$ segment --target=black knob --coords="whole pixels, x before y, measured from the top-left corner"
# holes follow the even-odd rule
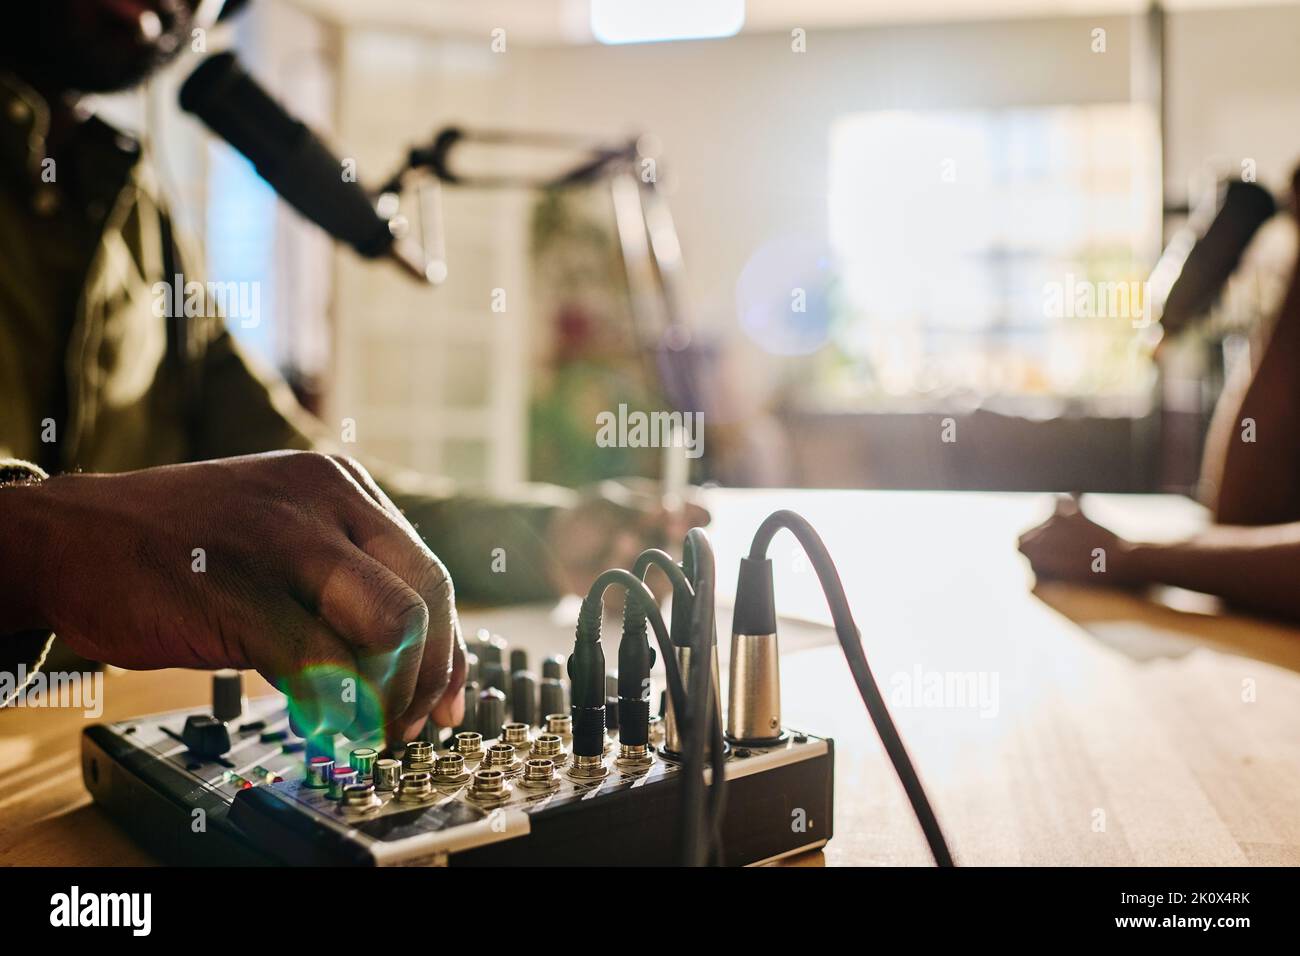
[[[499,636],[490,634],[485,630],[480,630],[474,644],[471,648],[477,655],[481,665],[488,662],[502,664],[505,660],[507,645],[506,641]]]
[[[515,649],[510,651],[509,658],[509,670],[512,675],[518,671],[524,671],[528,670],[528,655],[526,650],[520,649]]]
[[[230,750],[231,742],[228,729],[223,722],[210,715],[193,715],[187,718],[182,734],[182,740],[192,753],[199,756],[210,759],[218,758]]]
[[[454,728],[454,732],[472,731],[477,732],[477,723],[478,703],[480,688],[477,682],[467,682],[463,690],[464,704],[464,711],[462,722]]]
[[[212,715],[219,720],[228,722],[237,719],[242,712],[243,681],[239,670],[223,669],[214,672],[212,682]]]
[[[560,655],[554,655],[543,659],[542,672],[543,679],[562,679],[565,675],[566,661],[564,657]]]
[[[540,714],[543,719],[552,714],[565,714],[569,713],[563,682],[557,679],[548,679],[542,681],[540,692]]]
[[[512,676],[510,699],[513,721],[525,723],[531,726],[538,724],[537,713],[538,685],[536,676],[525,670],[518,670]]]
[[[505,693],[508,689],[507,676],[503,665],[499,662],[481,662],[480,667],[480,683],[484,689],[495,688]]]
[[[477,712],[477,730],[485,740],[500,737],[502,726],[505,722],[506,706],[506,698],[504,693],[496,688],[489,687],[481,692],[479,696]]]

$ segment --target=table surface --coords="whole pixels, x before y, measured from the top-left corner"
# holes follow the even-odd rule
[[[712,493],[720,592],[733,588],[735,566],[759,520],[777,506],[801,511],[818,527],[839,564],[871,664],[960,864],[1137,865],[1300,864],[1300,630],[1221,613],[1211,603],[1179,592],[1153,598],[1057,584],[1031,591],[1032,576],[1015,550],[1015,537],[1051,510],[1047,496],[918,492],[730,491]],[[804,625],[782,655],[785,721],[836,739],[835,836],[826,849],[791,861],[808,865],[927,865],[928,851],[830,632]],[[78,710],[18,709],[0,712],[0,863],[12,865],[146,864],[155,862],[92,804],[79,778],[79,731],[90,721]],[[100,721],[200,704],[207,698],[209,675],[184,671],[128,672],[109,670]],[[1085,507],[1123,533],[1154,540],[1184,534],[1206,520],[1196,505],[1178,498],[1096,496]],[[813,573],[784,534],[773,543],[779,608],[808,621],[828,622]],[[467,625],[485,624],[537,652],[561,649],[565,631],[537,610],[464,613]]]

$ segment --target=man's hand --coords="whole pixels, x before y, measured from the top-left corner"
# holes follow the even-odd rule
[[[560,592],[584,595],[599,574],[612,567],[630,568],[640,551],[654,547],[677,553],[687,530],[709,523],[709,514],[704,508],[689,502],[665,503],[655,482],[626,480],[603,482],[591,489],[576,507],[558,511],[551,521],[548,534],[550,550],[555,562],[556,587]],[[667,595],[667,581],[660,573],[653,572],[646,581],[661,598]],[[617,606],[617,599],[611,599],[611,606]]]
[[[78,654],[128,668],[254,668],[290,697],[300,724],[307,733],[342,731],[356,738],[385,727],[389,741],[410,740],[431,713],[440,725],[454,725],[462,717],[465,662],[451,582],[445,569],[361,466],[347,458],[292,451],[157,468],[116,475],[68,475],[20,491],[28,508],[39,509],[49,533],[37,556],[35,603],[41,618]]]
[[[1039,579],[1056,579],[1101,585],[1125,586],[1131,583],[1128,571],[1128,557],[1132,547],[1130,543],[1087,518],[1074,498],[1064,498],[1058,501],[1054,514],[1041,524],[1024,533],[1019,540],[1019,550],[1026,556]]]

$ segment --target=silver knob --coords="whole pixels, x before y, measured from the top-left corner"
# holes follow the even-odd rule
[[[327,795],[330,799],[341,800],[344,788],[359,782],[359,773],[353,768],[335,768],[330,781]]]
[[[315,789],[324,789],[328,788],[333,775],[335,764],[333,759],[323,756],[315,756],[310,759],[307,765],[306,786]]]
[[[374,784],[377,790],[384,791],[392,791],[397,788],[401,773],[401,764],[398,760],[390,758],[384,758],[376,761],[373,770]]]

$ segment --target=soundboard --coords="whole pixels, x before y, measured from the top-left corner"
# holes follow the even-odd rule
[[[215,673],[212,705],[90,727],[82,734],[82,776],[95,801],[144,844],[170,862],[194,864],[415,866],[458,865],[667,865],[678,861],[683,768],[671,740],[671,714],[650,716],[647,745],[621,744],[613,705],[601,757],[574,757],[562,658],[546,658],[541,682],[528,670],[526,655],[495,636],[481,635],[473,646],[465,722],[459,728],[427,728],[420,739],[385,748],[382,741],[306,738],[298,735],[283,696],[245,699],[238,672]],[[758,864],[822,846],[832,837],[833,741],[785,726],[768,742],[742,746],[733,741],[725,755],[726,805],[719,834],[728,865]]]

